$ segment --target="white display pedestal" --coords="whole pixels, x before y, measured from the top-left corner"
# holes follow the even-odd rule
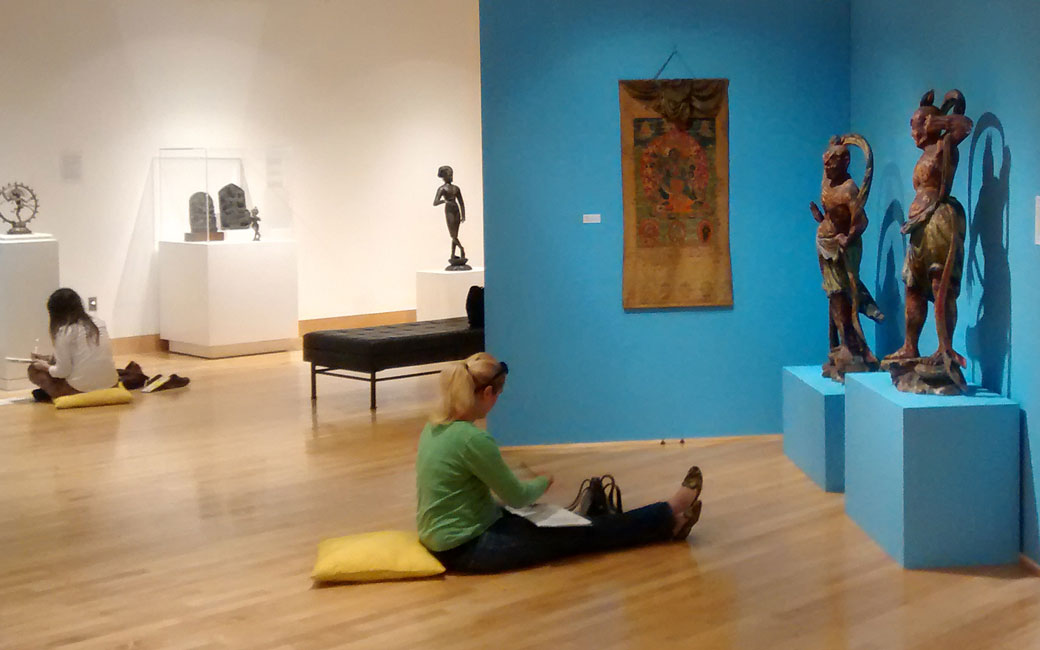
[[[49,234],[0,235],[0,365],[0,390],[20,390],[32,386],[27,378],[27,363],[5,361],[7,357],[25,358],[30,356],[38,339],[40,354],[49,354],[51,350],[46,302],[50,294],[59,287],[58,241]]]
[[[417,304],[416,321],[431,320],[466,316],[466,299],[470,286],[484,286],[484,267],[475,267],[469,271],[424,270],[417,272],[416,287]]]
[[[162,242],[159,247],[160,289],[160,337],[169,341],[171,351],[200,357],[213,358],[289,350],[298,348],[298,294],[296,244],[290,241]]]

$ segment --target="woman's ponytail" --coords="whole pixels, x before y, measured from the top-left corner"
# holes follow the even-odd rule
[[[500,391],[505,380],[505,376],[496,377],[501,364],[490,354],[481,352],[471,356],[463,361],[453,362],[440,373],[440,403],[430,417],[430,422],[434,424],[446,424],[459,419],[464,419],[473,412],[478,384],[482,386],[491,385],[496,391]]]

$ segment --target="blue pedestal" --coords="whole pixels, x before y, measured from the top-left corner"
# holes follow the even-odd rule
[[[937,396],[902,393],[894,388],[887,373],[851,374],[846,378],[845,435],[846,439],[845,500],[847,514],[890,555],[906,568],[929,568],[1017,563],[1020,540],[1020,427],[1018,404],[981,389],[971,396]]]
[[[783,368],[782,388],[783,392],[783,448],[786,456],[824,490],[830,492],[842,492],[844,488],[845,458],[845,434],[844,430],[845,390],[843,385],[821,375],[821,366],[796,366]]]

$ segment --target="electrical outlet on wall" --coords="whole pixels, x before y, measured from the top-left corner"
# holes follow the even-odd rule
[[[583,223],[586,224],[601,223],[601,214],[583,214]]]
[[[88,297],[87,303],[88,311],[97,311],[97,297]]]

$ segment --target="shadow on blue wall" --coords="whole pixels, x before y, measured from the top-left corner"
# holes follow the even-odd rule
[[[970,222],[966,254],[966,291],[970,300],[981,289],[973,324],[969,324],[966,331],[966,342],[972,380],[997,393],[1007,395],[1010,387],[1011,357],[1011,281],[1008,257],[1009,235],[1009,187],[1011,156],[1001,121],[993,113],[985,113],[979,118],[971,142],[968,175],[968,190]],[[1002,153],[1000,169],[996,172],[993,137],[999,135]],[[975,170],[981,164],[981,179],[976,178]],[[985,141],[980,154],[978,146],[984,135]]]
[[[905,324],[905,312],[900,291],[903,283],[901,271],[904,254],[904,245],[900,229],[904,221],[904,209],[899,200],[893,200],[888,204],[879,232],[875,285],[876,289],[875,295],[878,306],[885,315],[885,320],[875,325],[875,335],[874,352],[879,358],[897,350],[903,343]]]
[[[1031,446],[1028,428],[1028,416],[1026,410],[1021,410],[1021,530],[1023,549],[1034,559],[1040,551],[1037,547],[1035,542],[1040,536],[1040,529],[1038,529],[1037,508],[1035,477],[1032,470]]]

